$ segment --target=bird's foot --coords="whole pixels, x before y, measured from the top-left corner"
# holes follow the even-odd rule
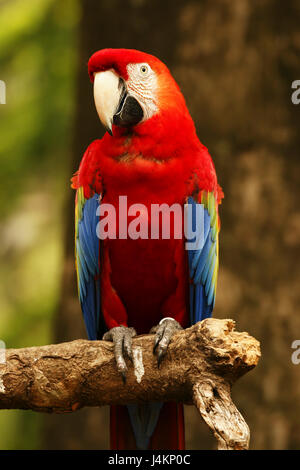
[[[163,318],[157,326],[151,328],[150,333],[151,334],[155,333],[155,339],[154,343],[153,352],[157,356],[158,368],[162,360],[166,354],[170,341],[175,332],[183,329],[177,321],[169,317],[165,317],[167,318]]]
[[[126,383],[126,376],[127,368],[126,363],[124,358],[125,354],[133,363],[132,346],[132,337],[136,336],[136,332],[134,328],[126,327],[122,325],[113,328],[104,334],[102,339],[106,341],[112,341],[114,345],[114,353],[117,365],[117,368],[121,375],[124,383]]]

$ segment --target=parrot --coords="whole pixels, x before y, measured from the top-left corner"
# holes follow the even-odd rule
[[[133,338],[137,335],[154,333],[153,353],[158,367],[162,367],[171,340],[175,333],[211,316],[215,303],[219,258],[219,237],[220,227],[219,206],[224,195],[217,181],[215,166],[207,149],[198,139],[193,120],[188,110],[183,94],[168,68],[162,61],[153,55],[133,49],[119,49],[107,48],[95,52],[88,61],[88,73],[93,86],[94,103],[99,118],[106,131],[103,137],[95,140],[87,147],[77,171],[72,178],[72,188],[76,190],[75,201],[75,259],[79,299],[89,340],[103,340],[112,342],[117,369],[120,374],[120,387],[125,382],[129,364],[133,359]],[[182,402],[152,402],[110,405],[110,447],[115,450],[128,449],[185,449],[185,428]],[[176,237],[172,228],[169,237],[164,237],[161,229],[156,237],[130,236],[122,230],[125,218],[120,205],[120,196],[125,197],[128,207],[139,208],[138,225],[150,228],[151,221],[150,212],[152,205],[190,207],[191,226],[199,225],[203,238],[200,244],[187,251],[184,236]],[[100,207],[114,207],[116,228],[99,237]],[[126,214],[127,221],[134,221],[134,209]],[[202,216],[196,219],[196,206],[202,207]],[[170,221],[175,218],[171,212]]]

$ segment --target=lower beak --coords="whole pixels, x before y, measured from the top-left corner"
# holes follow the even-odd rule
[[[126,93],[124,97],[120,104],[119,108],[117,112],[113,117],[113,123],[118,126],[131,127],[139,123],[143,118],[143,110],[136,98],[127,94]]]
[[[94,98],[96,107],[100,120],[109,133],[112,135],[112,125],[127,127],[131,127],[139,123],[143,118],[143,110],[137,99],[127,93],[126,86],[124,80],[117,75],[113,70],[109,70],[96,73],[94,79]]]

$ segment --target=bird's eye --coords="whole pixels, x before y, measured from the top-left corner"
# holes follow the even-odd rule
[[[140,71],[141,75],[145,76],[148,75],[149,69],[149,67],[147,65],[143,64],[140,67]]]

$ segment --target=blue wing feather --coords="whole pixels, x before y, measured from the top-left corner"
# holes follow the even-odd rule
[[[192,204],[192,209],[189,213],[192,218],[191,225],[194,232],[196,229],[202,229],[203,241],[203,246],[196,250],[188,250],[188,258],[190,281],[190,320],[191,324],[195,323],[211,316],[214,305],[215,299],[216,284],[218,267],[218,228],[217,205],[213,193],[203,191],[201,199],[201,204],[203,204],[204,216],[201,221],[196,221],[196,212],[195,208],[197,201],[192,197],[188,197],[188,204]],[[199,223],[205,224],[203,227],[199,227]]]
[[[197,262],[196,269],[193,280],[195,284],[199,283],[203,272],[206,268],[207,264],[207,260],[209,255],[209,253],[211,246],[212,241],[211,241],[210,237],[207,237],[207,239],[202,250],[197,250],[201,253],[197,256]]]
[[[208,239],[208,237],[210,230],[210,218],[208,213],[205,209],[204,214],[204,229],[203,233],[204,245]],[[195,253],[194,254],[192,266],[193,272],[194,272],[198,265],[199,259],[203,251],[204,250],[197,250],[193,252]],[[194,204],[196,203],[194,202],[193,202]],[[196,231],[196,226],[195,229]]]
[[[99,197],[98,193],[89,199],[85,199],[81,187],[77,192],[77,197],[75,217],[75,235],[76,261],[79,297],[80,301],[86,328],[89,339],[94,340],[99,339],[99,328],[101,305],[101,298],[99,272],[99,258],[100,242],[97,236],[96,230],[99,219],[97,215],[97,211],[99,204]]]
[[[96,258],[96,254],[94,247],[93,248],[89,242],[91,239],[91,233],[88,229],[86,225],[86,220],[83,221],[79,223],[80,231],[80,243],[84,252],[86,258],[89,265],[96,271],[98,270],[98,261]]]

